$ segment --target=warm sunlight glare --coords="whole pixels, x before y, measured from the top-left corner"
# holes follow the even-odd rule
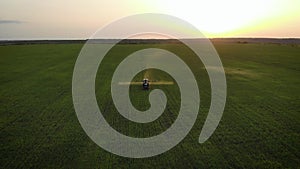
[[[288,14],[292,10],[297,10],[295,6],[297,2],[277,0],[263,0],[265,1],[258,0],[244,1],[236,0],[216,1],[218,0],[204,1],[177,1],[168,0],[164,1],[156,2],[155,6],[168,14],[176,16],[186,20],[194,25],[199,29],[209,36],[231,36],[238,32],[247,31],[251,28],[251,29],[255,29],[255,27],[260,27],[264,24],[268,23],[272,23],[272,20],[285,19],[281,16]]]

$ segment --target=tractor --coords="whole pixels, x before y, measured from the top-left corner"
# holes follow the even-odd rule
[[[142,86],[144,90],[148,90],[150,86],[149,81],[148,79],[143,79],[143,81]]]

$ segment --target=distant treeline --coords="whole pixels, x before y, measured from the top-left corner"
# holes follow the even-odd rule
[[[214,43],[219,43],[217,42],[226,43],[239,43],[243,44],[252,43],[261,43],[282,44],[300,44],[300,39],[296,38],[281,39],[271,38],[211,38],[213,39],[209,39]],[[126,44],[169,44],[182,43],[177,39],[126,39],[122,40],[118,39],[91,39],[93,40],[89,40],[89,42],[94,43],[113,44],[111,43]],[[16,45],[37,44],[82,44],[88,41],[86,40],[0,40],[0,45]],[[204,39],[184,39],[187,40],[195,41],[195,42],[203,40]]]

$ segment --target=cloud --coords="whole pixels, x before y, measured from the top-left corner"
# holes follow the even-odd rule
[[[0,24],[19,24],[26,23],[24,21],[16,20],[0,20]]]

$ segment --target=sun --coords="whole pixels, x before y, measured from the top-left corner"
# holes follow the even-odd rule
[[[156,1],[150,5],[156,8],[160,12],[176,16],[189,22],[195,26],[206,35],[209,35],[210,37],[217,36],[231,36],[238,32],[245,31],[249,30],[249,28],[253,29],[260,26],[266,22],[269,22],[280,15],[284,12],[288,11],[291,4],[281,0],[267,0],[263,1],[259,0],[245,0],[247,1],[233,0],[219,1],[215,0],[205,1],[191,1],[187,0],[183,1],[176,1],[166,0],[164,1]]]

